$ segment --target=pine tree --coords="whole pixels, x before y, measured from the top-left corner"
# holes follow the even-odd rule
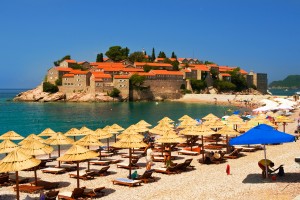
[[[103,62],[103,53],[99,53],[101,54],[97,54],[96,62]]]
[[[166,54],[162,51],[160,51],[158,57],[159,58],[166,58]]]
[[[155,53],[155,49],[153,47],[152,51],[151,60],[153,63],[156,58]]]
[[[171,57],[172,58],[176,58],[177,60],[177,57],[174,52],[173,50]]]

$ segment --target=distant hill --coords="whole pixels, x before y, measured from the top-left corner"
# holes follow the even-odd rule
[[[270,89],[271,88],[300,88],[300,75],[290,75],[288,76],[283,80],[270,82],[272,83],[269,84]]]

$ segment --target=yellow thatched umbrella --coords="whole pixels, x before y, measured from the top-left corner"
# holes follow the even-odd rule
[[[60,145],[65,145],[72,144],[74,141],[61,133],[62,132],[58,132],[56,133],[51,137],[46,140],[45,141],[46,144],[53,145],[58,145],[58,157],[60,157]],[[60,167],[60,162],[58,162],[58,167]]]
[[[125,130],[124,128],[117,124],[112,124],[114,125],[109,126],[119,132]],[[116,138],[117,134],[118,133],[114,134],[114,137],[116,143],[117,136]]]
[[[137,124],[136,122],[136,125],[147,127],[153,126],[144,120],[140,120]]]
[[[56,132],[54,131],[50,128],[46,128],[45,130],[41,132],[38,136],[44,136],[49,137],[53,136]]]
[[[158,120],[158,123],[165,122],[169,123],[173,123],[174,121],[168,117],[166,117],[162,118],[159,122]]]
[[[4,141],[0,143],[0,154],[4,153],[8,153],[16,149],[17,147],[18,149],[18,145],[9,140],[4,140]]]
[[[192,131],[190,134],[201,136],[202,157],[202,158],[204,162],[204,136],[206,136],[211,135],[216,133],[208,127],[202,124],[197,126],[196,125],[196,130]],[[182,133],[182,130],[180,133],[185,135],[189,134],[189,129],[184,129]]]
[[[90,129],[85,126],[84,126],[78,130],[82,133],[80,134],[83,135],[93,134],[94,131]]]
[[[278,116],[280,117],[276,117],[275,120],[276,123],[283,123],[283,132],[285,132],[285,127],[287,123],[291,123],[294,121],[288,117],[284,116]]]
[[[67,136],[73,136],[74,137],[74,141],[76,141],[76,136],[80,136],[87,135],[85,134],[76,128],[71,128],[71,129],[67,131],[64,135]]]
[[[182,117],[177,120],[181,121],[188,120],[193,120],[193,118],[187,115],[183,115]]]
[[[228,137],[228,135],[232,136],[236,136],[241,134],[235,130],[230,126],[225,126],[218,131],[217,132],[218,134],[225,135],[226,137],[226,141],[227,153],[229,152]]]
[[[220,120],[220,118],[211,113],[209,114],[202,118],[202,119],[206,121],[215,120]]]
[[[109,146],[109,138],[113,136],[113,134],[108,132],[109,131],[106,131],[100,128],[99,128],[95,130],[93,134],[94,135],[100,140],[103,139],[107,139],[107,143]],[[100,159],[101,161],[101,146],[104,144],[100,145],[99,146]]]
[[[38,136],[34,134],[31,134],[28,136],[20,142],[17,144],[21,145],[27,141],[30,140],[34,139],[40,141],[42,143],[46,142],[45,141],[45,140]]]
[[[129,150],[129,178],[131,178],[131,160],[132,158],[131,153],[131,149],[134,148],[138,148],[145,147],[148,145],[142,141],[138,135],[140,134],[135,134],[131,133],[133,134],[127,134],[126,137],[122,137],[118,142],[112,145],[113,146],[119,148],[128,148]]]
[[[0,161],[0,172],[6,172],[15,171],[16,173],[16,186],[17,198],[15,199],[19,200],[20,199],[19,194],[19,190],[18,171],[34,167],[40,164],[41,161],[32,157],[32,156],[25,154],[22,149],[18,148],[16,149],[8,154],[7,156]]]
[[[232,114],[234,115],[229,116],[226,120],[228,123],[233,125],[233,129],[237,129],[237,125],[239,124],[243,124],[244,123],[242,118],[238,115]]]
[[[24,137],[20,135],[13,131],[9,131],[5,133],[0,136],[0,140],[8,140],[6,139],[11,140],[20,140],[24,139]]]
[[[184,128],[197,125],[197,121],[193,119],[186,119],[181,121],[179,126],[176,128]]]
[[[53,147],[47,145],[40,142],[40,141],[33,139],[29,140],[26,140],[20,147],[23,151],[25,154],[34,156],[34,157],[38,155],[50,154],[53,150]],[[37,177],[36,168],[34,168],[35,184],[36,186],[37,184]]]
[[[225,126],[225,124],[224,124],[219,120],[208,120],[210,121],[206,121],[202,124],[212,129],[217,129],[217,130]]]
[[[150,132],[155,134],[162,135],[166,132],[172,130],[173,130],[173,129],[172,125],[167,122],[163,121],[164,122],[161,122],[156,126],[148,131],[150,131]]]
[[[66,151],[64,155],[58,158],[57,160],[61,161],[65,161],[66,162],[70,161],[74,162],[74,160],[77,164],[77,188],[79,188],[79,161],[81,161],[96,157],[98,156],[98,153],[94,152],[94,151],[87,149],[79,145],[73,145],[71,148]]]
[[[246,132],[255,126],[250,123],[249,122],[249,121],[245,123],[240,125],[240,127],[238,127],[238,132],[243,133],[244,132]]]
[[[118,131],[110,126],[107,125],[107,126],[103,128],[103,130],[108,132],[112,134],[117,134],[118,132]],[[107,138],[107,145],[108,143],[107,147],[108,151],[110,150],[109,147],[109,138]]]
[[[156,140],[155,142],[160,143],[164,144],[163,145],[163,148],[162,149],[166,148],[165,147],[165,145],[166,143],[169,147],[169,155],[171,160],[171,149],[169,145],[172,144],[176,143],[180,143],[184,141],[184,139],[179,136],[174,132],[176,131],[171,130],[164,133],[164,134],[157,139]],[[167,163],[167,160],[166,161]]]
[[[197,127],[199,126],[193,125],[192,126],[188,126],[185,128],[181,130],[180,129],[180,134],[185,135],[188,137],[189,136],[194,137],[192,136],[196,137],[195,136],[197,137],[201,135],[202,134],[199,128]],[[192,152],[192,148],[194,143],[191,143],[191,150]]]

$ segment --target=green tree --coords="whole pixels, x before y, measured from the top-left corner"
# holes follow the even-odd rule
[[[211,75],[213,80],[218,80],[218,71],[216,69],[212,68],[210,69],[210,73]]]
[[[192,89],[198,93],[201,93],[199,92],[207,87],[207,86],[205,81],[203,80],[190,79],[192,80],[190,81]]]
[[[109,94],[110,97],[114,98],[119,97],[120,93],[120,90],[116,89],[118,88],[113,88],[113,89]]]
[[[155,49],[154,48],[152,49],[151,62],[153,62],[156,58],[155,53]]]
[[[71,56],[69,55],[67,55],[65,56],[61,59],[53,62],[55,66],[59,66],[62,61],[66,60],[70,60],[71,58]]]
[[[175,53],[174,52],[173,50],[171,57],[172,58],[176,58],[177,60],[177,57]]]
[[[113,46],[109,48],[109,49],[105,54],[106,56],[116,62],[123,60],[128,58],[128,55],[130,50],[126,47],[127,48],[123,48],[120,46]]]
[[[56,86],[61,86],[62,84],[62,78],[61,77],[59,78],[55,81]]]
[[[148,72],[153,69],[152,67],[148,65],[144,65],[143,70],[146,72]]]
[[[55,93],[59,91],[58,87],[56,85],[52,84],[49,82],[43,82],[43,92]]]
[[[137,74],[133,74],[130,78],[129,80],[131,85],[133,86],[133,89],[140,89],[143,84],[145,80],[145,76],[141,76]]]
[[[214,62],[209,61],[205,61],[204,63],[205,65],[210,64],[214,64]]]
[[[248,89],[247,83],[245,78],[240,72],[240,68],[238,67],[234,69],[234,70],[226,72],[229,73],[231,76],[231,83],[233,83],[236,87],[236,91],[242,91],[246,89]]]
[[[175,71],[179,71],[179,63],[176,59],[175,61],[172,61],[171,63],[173,67],[174,72]]]
[[[100,54],[97,54],[96,62],[103,62],[103,53],[98,53]]]
[[[215,80],[214,83],[214,87],[218,89],[218,90],[223,92],[230,91],[235,91],[236,89],[236,85],[232,83],[227,81]]]
[[[134,52],[130,54],[128,58],[131,62],[142,62],[146,60],[145,56],[143,52]]]
[[[166,58],[166,54],[162,51],[160,51],[158,57],[159,58]]]

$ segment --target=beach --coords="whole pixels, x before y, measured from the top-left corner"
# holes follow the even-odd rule
[[[94,188],[102,186],[106,187],[105,194],[101,199],[129,199],[133,200],[144,199],[148,200],[161,199],[232,199],[293,199],[299,195],[300,187],[299,183],[300,179],[300,169],[299,164],[294,161],[294,158],[299,156],[299,141],[295,142],[278,145],[267,145],[267,158],[271,159],[275,163],[275,167],[284,163],[285,177],[278,177],[275,181],[270,178],[263,179],[261,175],[261,171],[257,164],[260,159],[264,158],[264,152],[261,150],[254,152],[243,152],[245,156],[235,159],[227,159],[226,163],[208,165],[201,164],[197,161],[202,155],[192,156],[179,155],[179,158],[173,162],[181,162],[188,158],[193,158],[192,164],[196,169],[178,174],[168,175],[153,172],[153,176],[156,177],[156,181],[134,187],[115,185],[112,182],[113,179],[128,176],[128,169],[116,168],[116,164],[110,164],[111,175],[98,177],[92,180],[80,180],[80,186],[84,186],[88,188]],[[59,192],[72,191],[76,186],[76,179],[69,177],[69,173],[58,175],[46,174],[38,170],[38,178],[52,182],[61,181]],[[0,199],[14,199],[15,195],[12,186],[0,188]],[[146,160],[143,156],[138,162],[141,168],[137,170],[139,175],[145,171]],[[297,126],[296,120],[286,126],[286,132],[292,134]],[[21,192],[21,199],[28,197],[34,199],[39,197],[39,194],[28,194]],[[23,177],[33,177],[34,173],[31,171],[21,171],[19,174]],[[295,119],[299,116],[299,110],[296,110],[290,118]],[[83,172],[87,168],[86,163],[80,163],[80,167]],[[156,162],[152,168],[160,167],[164,164]],[[91,165],[91,169],[100,169],[102,166]],[[54,166],[58,163],[56,161],[46,164],[50,166]],[[125,158],[121,158],[120,155],[111,157],[129,161]],[[227,175],[226,169],[229,164],[230,168],[230,175]],[[283,127],[280,125],[278,130],[282,131]],[[171,154],[177,156],[177,151]],[[129,150],[121,150],[124,153]]]

